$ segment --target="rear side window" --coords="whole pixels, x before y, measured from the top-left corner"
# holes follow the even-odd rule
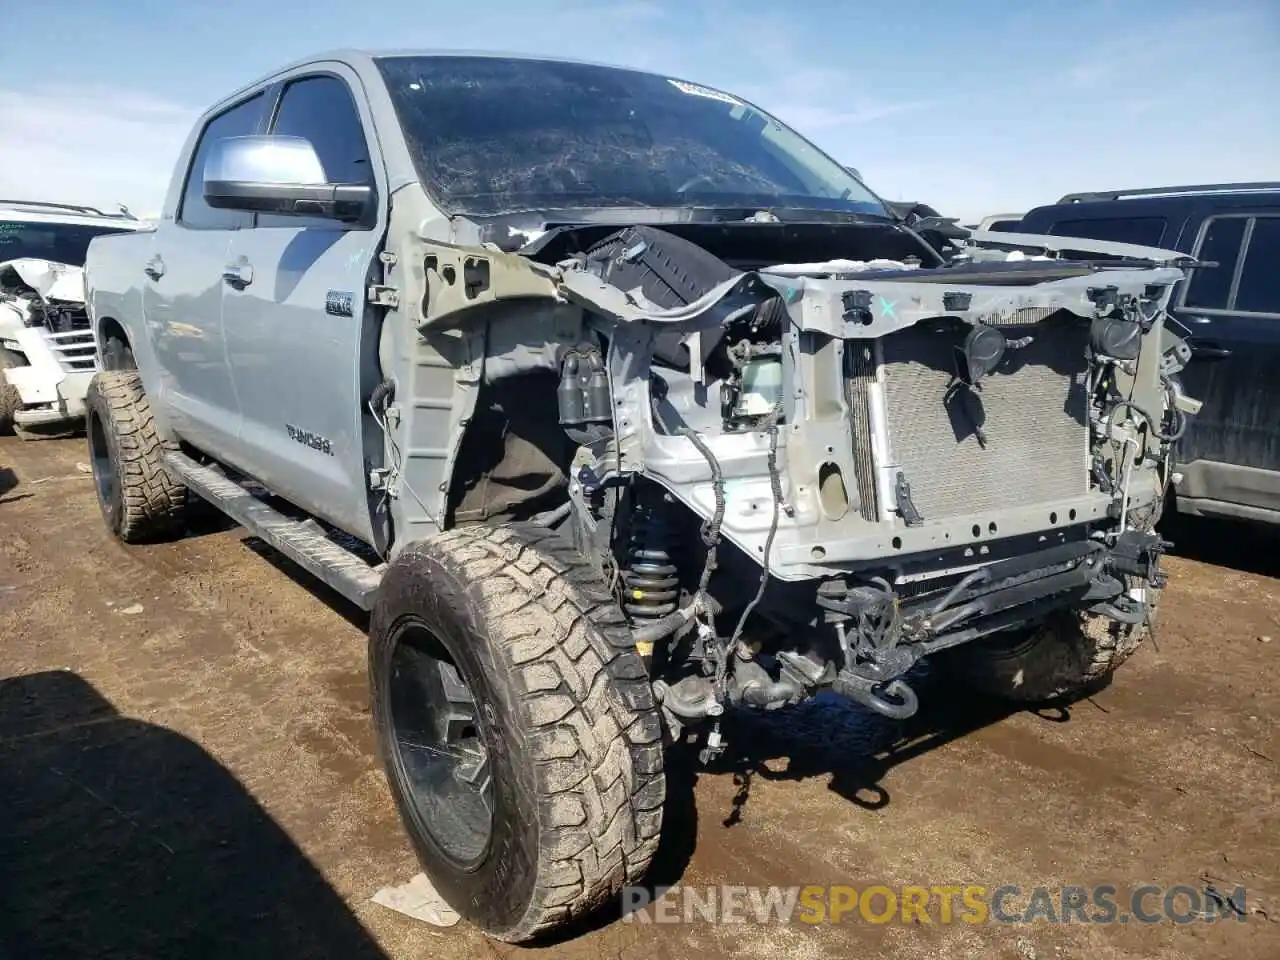
[[[54,222],[15,221],[0,219],[0,262],[23,258],[36,258],[83,267],[90,241],[97,236],[127,231],[84,225],[62,224]]]
[[[337,77],[324,75],[295,80],[285,87],[271,130],[272,134],[305,138],[313,145],[329,183],[372,184],[373,178],[367,141],[357,108],[346,83]],[[337,229],[343,228],[331,220],[263,214],[258,217],[258,226],[313,226]]]
[[[1217,267],[1195,269],[1184,301],[1186,306],[1208,309],[1228,309],[1232,284],[1248,219],[1243,217],[1224,217],[1211,220],[1201,242],[1197,255],[1198,260],[1217,263]]]
[[[177,221],[188,227],[200,229],[232,229],[251,225],[252,214],[236,211],[215,209],[207,205],[203,197],[203,171],[213,144],[220,139],[257,133],[265,101],[264,96],[260,93],[221,113],[208,122],[199,138],[188,173]]]
[[[1259,217],[1253,221],[1253,228],[1248,239],[1233,308],[1238,311],[1280,314],[1280,217]]]
[[[1054,224],[1050,232],[1054,236],[1078,237],[1102,241],[1134,244],[1148,246],[1160,246],[1168,223],[1163,217],[1129,217],[1125,218],[1104,218],[1061,221]]]

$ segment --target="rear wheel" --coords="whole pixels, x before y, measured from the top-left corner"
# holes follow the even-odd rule
[[[369,632],[373,711],[378,742],[398,810],[425,872],[450,907],[492,937],[513,942],[535,939],[590,911],[641,878],[657,848],[665,790],[660,725],[647,675],[612,595],[580,554],[547,528],[519,525],[463,527],[409,546],[392,563],[379,589]]]
[[[122,542],[131,543],[160,539],[177,534],[181,529],[186,498],[185,487],[173,479],[161,461],[164,445],[157,432],[148,401],[136,372],[99,372],[91,381],[86,394],[86,427],[92,472],[99,504],[108,527]]]

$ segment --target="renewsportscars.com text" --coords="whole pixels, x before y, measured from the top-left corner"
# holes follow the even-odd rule
[[[647,887],[625,887],[622,893],[623,920],[632,923],[799,923],[812,925],[849,922],[921,924],[982,923],[1029,924],[1196,923],[1247,919],[1245,888],[1222,890],[1209,886],[1146,884],[1123,890],[1113,885],[1075,885],[1022,887],[1010,884],[996,886],[947,884],[888,886],[817,885],[795,886],[682,886],[660,891],[657,899]]]

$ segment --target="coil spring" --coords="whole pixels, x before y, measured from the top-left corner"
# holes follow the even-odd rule
[[[660,618],[676,611],[679,592],[678,572],[668,551],[673,531],[664,512],[664,503],[646,499],[638,503],[632,518],[626,561],[622,574],[624,588],[623,609],[630,617],[646,619]]]

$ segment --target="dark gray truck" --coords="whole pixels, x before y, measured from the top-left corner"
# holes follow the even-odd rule
[[[1064,259],[1050,237],[1035,258],[1005,253],[928,216],[903,218],[816,146],[738,96],[683,80],[585,63],[470,55],[341,53],[294,64],[233,94],[202,116],[179,160],[157,230],[92,242],[86,271],[102,369],[89,389],[89,448],[103,513],[113,533],[129,544],[178,534],[193,491],[371,613],[369,663],[377,740],[405,826],[426,871],[450,905],[492,936],[518,942],[562,927],[642,878],[658,843],[665,796],[664,749],[692,738],[707,760],[721,749],[724,710],[782,708],[829,689],[888,717],[908,717],[919,705],[907,673],[925,656],[993,694],[1034,701],[1081,689],[1114,671],[1148,632],[1163,583],[1157,521],[1175,442],[1196,406],[1177,383],[1186,347],[1163,326],[1170,288],[1185,275],[1182,255],[1143,247],[1098,243],[1103,259]]]

